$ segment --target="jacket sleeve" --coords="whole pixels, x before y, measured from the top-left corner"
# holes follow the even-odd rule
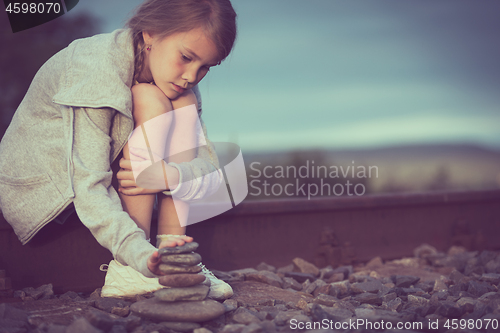
[[[111,184],[112,176],[110,161],[111,139],[109,135],[113,114],[115,110],[108,108],[97,109],[64,107],[63,112],[68,112],[73,119],[73,137],[69,141],[72,146],[70,159],[72,166],[73,174],[74,206],[81,221],[86,226],[101,245],[110,250],[114,258],[123,264],[129,265],[149,278],[155,276],[147,267],[147,259],[156,249],[146,239],[145,234],[122,208],[120,198]]]
[[[201,129],[203,134],[198,136],[198,147],[196,156],[191,162],[175,163],[171,162],[170,165],[176,168],[179,172],[179,184],[173,191],[164,191],[163,193],[167,195],[172,195],[181,200],[186,201],[201,199],[216,192],[223,180],[223,175],[219,165],[219,161],[215,149],[214,144],[208,139],[206,127],[201,117],[202,111],[202,106],[201,97],[197,85],[192,89],[196,96],[198,103],[198,111]]]

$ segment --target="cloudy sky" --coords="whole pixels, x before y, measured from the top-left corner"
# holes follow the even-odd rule
[[[204,118],[212,141],[229,141],[238,143],[244,151],[283,150],[311,148],[363,148],[390,145],[428,143],[473,143],[500,148],[500,44],[497,39],[500,28],[500,2],[481,0],[470,1],[372,0],[343,1],[333,0],[232,0],[238,15],[239,35],[234,52],[221,66],[214,68],[200,84],[204,105]],[[104,33],[120,28],[133,10],[142,1],[128,0],[82,0],[67,16],[86,10],[102,19]]]

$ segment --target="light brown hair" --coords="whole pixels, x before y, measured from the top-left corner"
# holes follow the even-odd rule
[[[156,35],[162,39],[175,33],[185,32],[197,28],[203,28],[206,34],[214,43],[219,53],[219,62],[223,61],[229,54],[233,47],[236,36],[236,14],[229,0],[146,0],[137,10],[134,16],[128,20],[126,26],[132,30],[135,53],[135,60],[134,81],[143,69],[143,58],[144,43],[142,32],[145,31],[152,35]]]

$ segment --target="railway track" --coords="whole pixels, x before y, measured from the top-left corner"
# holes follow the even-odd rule
[[[299,257],[320,265],[365,262],[377,256],[387,260],[413,255],[413,249],[423,243],[428,243],[443,252],[452,245],[461,245],[471,250],[500,249],[500,190],[467,192],[435,192],[380,195],[356,197],[246,201],[224,214],[188,227],[188,233],[201,244],[198,252],[202,255],[204,264],[213,269],[225,271],[255,266],[263,261],[278,267],[288,265],[293,258]],[[0,270],[4,270],[11,279],[13,289],[52,283],[57,294],[67,291],[91,291],[103,285],[104,273],[99,271],[99,265],[112,259],[110,253],[99,245],[76,217],[64,224],[44,227],[36,238],[25,246],[21,245],[9,224],[0,218]]]

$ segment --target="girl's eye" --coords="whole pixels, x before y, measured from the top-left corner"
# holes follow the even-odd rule
[[[183,60],[186,61],[186,62],[192,60],[190,58],[183,54],[181,54]]]

